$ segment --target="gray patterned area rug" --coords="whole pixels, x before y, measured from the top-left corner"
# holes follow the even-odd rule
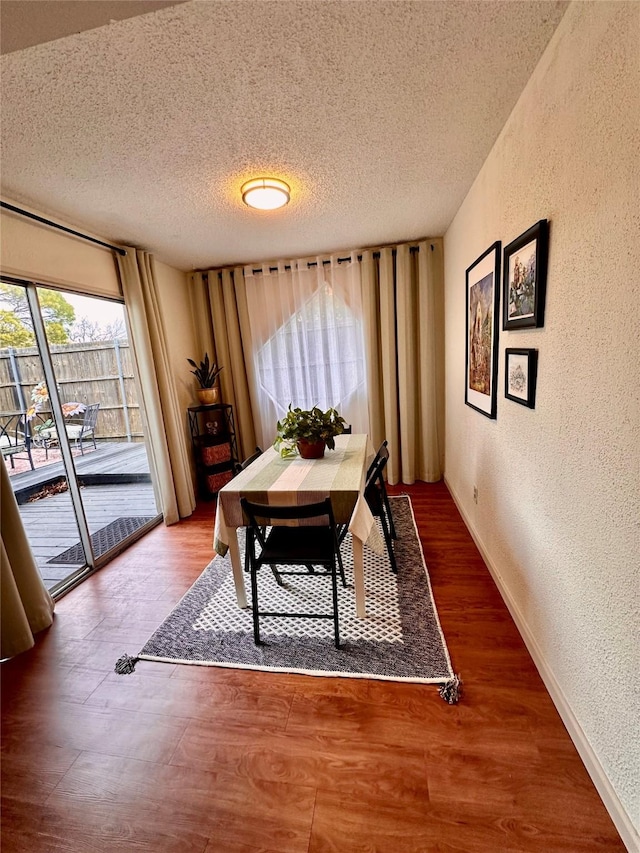
[[[409,497],[390,498],[398,537],[394,546],[399,573],[393,575],[386,552],[380,556],[364,548],[367,618],[361,619],[356,616],[350,535],[344,541],[342,551],[348,587],[339,586],[339,617],[341,649],[334,648],[332,621],[268,617],[260,618],[262,645],[254,645],[251,607],[243,610],[237,607],[230,560],[217,555],[136,657],[123,656],[116,665],[116,671],[124,674],[133,670],[136,659],[332,676],[357,677],[442,684],[440,692],[447,702],[457,702],[459,681],[454,675],[433,598],[432,591]],[[277,585],[271,572],[264,567],[259,574],[261,609],[301,612],[331,612],[331,585],[328,577],[285,577],[285,589]],[[246,575],[247,592],[250,596],[250,582]],[[238,535],[242,551],[244,536]]]

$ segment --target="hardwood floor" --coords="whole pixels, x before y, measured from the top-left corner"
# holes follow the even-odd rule
[[[404,488],[411,495],[439,612],[454,666],[464,681],[464,699],[456,706],[445,705],[434,686],[364,680],[299,676],[140,661],[132,675],[116,676],[112,666],[124,651],[134,655],[211,559],[213,504],[202,505],[193,517],[174,527],[156,529],[58,603],[54,625],[40,637],[34,649],[2,665],[2,853],[111,853],[130,850],[139,853],[422,853],[429,851],[480,851],[488,853],[616,851],[625,849],[577,754],[512,621],[443,483]]]

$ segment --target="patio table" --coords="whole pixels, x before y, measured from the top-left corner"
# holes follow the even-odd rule
[[[214,533],[214,549],[222,556],[230,553],[238,605],[243,608],[247,606],[242,564],[238,547],[237,528],[246,526],[240,503],[241,496],[256,503],[279,505],[297,505],[318,502],[330,496],[336,524],[347,524],[352,537],[355,596],[357,616],[366,617],[363,560],[363,545],[369,547],[381,554],[385,549],[377,525],[363,494],[367,467],[375,455],[367,434],[337,435],[335,451],[327,450],[323,459],[306,460],[297,456],[284,459],[271,447],[255,461],[221,489],[218,494]]]

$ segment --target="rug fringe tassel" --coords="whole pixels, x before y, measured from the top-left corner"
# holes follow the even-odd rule
[[[114,669],[116,673],[123,675],[132,673],[135,669],[135,666],[139,658],[135,656],[132,657],[125,653],[118,660],[115,665]]]
[[[459,675],[454,674],[452,678],[439,687],[439,695],[449,704],[457,704],[461,698],[462,692],[462,682]]]

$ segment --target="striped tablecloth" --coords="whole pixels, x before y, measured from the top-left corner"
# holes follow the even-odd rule
[[[358,541],[379,553],[384,553],[384,544],[363,493],[366,471],[374,455],[368,436],[363,434],[336,436],[336,450],[326,450],[324,458],[317,460],[305,460],[299,457],[283,459],[272,447],[266,450],[260,457],[219,491],[214,532],[214,549],[223,557],[236,537],[235,529],[246,525],[239,499],[245,497],[253,502],[277,505],[296,505],[317,502],[330,496],[335,519],[338,524],[348,524],[349,530]]]

